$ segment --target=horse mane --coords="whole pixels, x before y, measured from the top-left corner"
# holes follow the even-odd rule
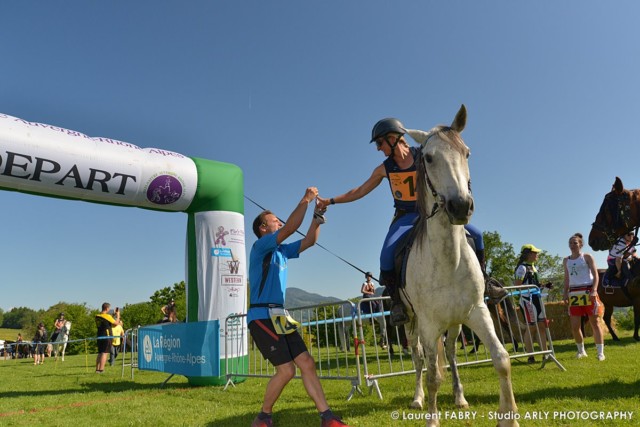
[[[427,232],[427,220],[431,213],[430,209],[427,205],[427,195],[430,191],[427,186],[425,175],[426,162],[422,161],[422,153],[420,153],[420,157],[417,161],[416,170],[416,189],[419,218],[415,226],[415,235],[417,236]],[[469,148],[464,143],[459,133],[448,126],[441,125],[435,127],[429,131],[430,136],[427,141],[433,137],[438,137],[450,143],[455,150],[466,156],[469,152]],[[420,245],[422,240],[418,239],[417,244]]]

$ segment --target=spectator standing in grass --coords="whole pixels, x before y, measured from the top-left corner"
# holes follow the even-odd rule
[[[109,314],[110,304],[106,302],[102,304],[101,311],[95,318],[97,329],[97,338],[98,354],[96,358],[96,373],[103,373],[109,354],[110,356],[111,351],[113,332],[113,327],[120,323],[119,315],[119,311],[115,313],[116,317],[115,319]]]
[[[113,338],[110,352],[109,361],[110,366],[113,366],[121,347],[124,337],[124,331],[121,319],[120,322],[112,327]],[[116,316],[119,317],[119,309],[118,306],[115,310]]]
[[[45,328],[44,323],[40,322],[37,327],[36,332],[33,338],[34,347],[34,365],[44,364],[45,349],[47,344],[47,332]]]
[[[601,361],[605,360],[603,334],[599,318],[603,313],[604,308],[598,296],[598,273],[595,261],[590,254],[582,252],[583,242],[583,235],[576,232],[569,240],[570,255],[563,260],[564,272],[564,292],[563,299],[568,305],[572,334],[577,346],[576,358],[580,359],[588,356],[584,347],[584,339],[581,329],[581,318],[587,315],[592,329],[597,352],[597,359]]]

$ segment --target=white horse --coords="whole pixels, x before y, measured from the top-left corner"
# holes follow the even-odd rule
[[[408,258],[406,284],[402,297],[412,317],[412,325],[406,325],[416,370],[416,386],[412,407],[421,408],[425,399],[422,384],[423,352],[427,362],[428,413],[436,415],[426,422],[428,426],[439,426],[437,392],[443,378],[444,355],[441,336],[447,331],[446,349],[451,371],[456,406],[460,408],[468,407],[459,378],[455,358],[457,337],[463,323],[471,328],[488,348],[500,380],[499,426],[519,426],[515,418],[517,410],[510,377],[511,368],[509,356],[497,337],[489,311],[484,301],[484,280],[477,257],[467,242],[463,225],[469,222],[474,207],[468,163],[469,149],[464,143],[460,135],[466,124],[466,108],[462,105],[450,127],[438,126],[429,131],[407,130],[408,134],[422,145],[417,174],[418,207],[422,216],[416,227],[416,239]]]
[[[57,336],[54,347],[55,359],[56,361],[60,352],[60,347],[62,346],[61,356],[61,360],[64,361],[65,352],[68,340],[69,340],[69,335],[71,327],[72,322],[67,320],[64,324]]]

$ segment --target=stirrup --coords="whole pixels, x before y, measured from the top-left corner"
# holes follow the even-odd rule
[[[390,324],[393,326],[400,326],[405,324],[409,322],[409,318],[406,312],[406,309],[402,303],[399,303],[392,306],[390,316]]]

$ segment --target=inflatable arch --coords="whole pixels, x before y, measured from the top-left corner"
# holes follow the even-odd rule
[[[220,320],[219,342],[224,342],[224,321],[228,315],[245,313],[246,301],[246,268],[244,222],[243,179],[242,171],[235,165],[198,158],[190,158],[178,153],[155,148],[141,148],[130,143],[101,137],[91,137],[79,132],[41,123],[32,122],[0,113],[0,190],[17,191],[36,195],[171,212],[181,211],[188,214],[186,256],[187,322]],[[190,378],[192,384],[224,384],[224,378]],[[220,347],[217,361],[223,369],[224,348]]]

